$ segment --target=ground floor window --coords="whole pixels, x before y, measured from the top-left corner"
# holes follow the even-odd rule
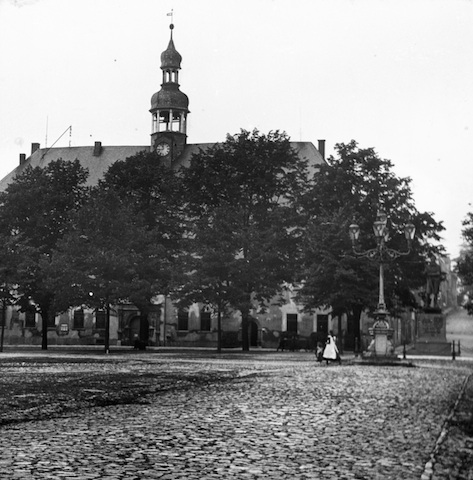
[[[55,320],[56,318],[54,312],[50,312],[48,317],[47,322],[48,328],[55,328],[56,325]]]
[[[298,329],[297,327],[297,323],[298,315],[296,314],[287,314],[287,332],[291,332],[292,333],[297,334]]]
[[[25,327],[30,328],[34,328],[36,325],[36,312],[30,310],[25,312]]]
[[[74,329],[83,329],[84,327],[84,313],[83,309],[79,309],[74,311],[73,326]]]
[[[188,325],[189,317],[188,312],[184,311],[180,311],[179,313],[178,311],[178,330],[188,330]]]
[[[106,319],[106,312],[103,310],[96,310],[95,315],[95,328],[98,329],[105,329]]]
[[[63,335],[67,335],[69,332],[69,324],[67,323],[61,323],[60,326],[60,334]]]
[[[201,311],[201,331],[210,331],[211,329],[211,312],[209,312]]]

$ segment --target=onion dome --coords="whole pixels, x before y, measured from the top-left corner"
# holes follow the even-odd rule
[[[178,109],[188,111],[189,100],[186,94],[180,91],[177,84],[167,84],[165,89],[164,87],[159,91],[154,94],[151,99],[151,109]]]
[[[171,24],[170,26],[171,32],[171,37],[167,48],[161,55],[161,69],[181,69],[180,65],[183,57],[179,54],[175,48],[172,36],[172,31],[175,25]]]

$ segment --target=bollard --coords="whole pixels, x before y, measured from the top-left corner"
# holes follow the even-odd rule
[[[453,340],[452,345],[452,359],[454,362],[456,358],[455,349],[455,340]]]
[[[458,355],[461,356],[461,352],[460,339],[458,342]]]
[[[403,347],[403,358],[405,361],[406,357],[406,343],[404,340]]]

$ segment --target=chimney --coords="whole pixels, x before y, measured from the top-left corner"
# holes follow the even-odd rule
[[[19,156],[19,164],[22,165],[25,163],[26,159],[26,154],[22,153]]]
[[[31,146],[31,154],[32,154],[37,150],[40,148],[40,144],[38,143],[32,143]]]
[[[324,160],[325,160],[325,140],[318,140],[318,150]]]
[[[93,155],[94,156],[100,156],[102,149],[102,145],[100,141],[96,141],[94,146]]]

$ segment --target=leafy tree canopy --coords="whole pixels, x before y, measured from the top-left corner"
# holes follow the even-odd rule
[[[303,250],[305,269],[300,272],[304,285],[300,293],[302,299],[309,308],[331,306],[336,314],[375,306],[378,292],[378,264],[369,262],[366,258],[358,258],[353,254],[348,232],[349,225],[354,221],[361,227],[360,250],[374,249],[376,245],[371,229],[379,209],[384,209],[388,216],[389,239],[387,247],[403,252],[408,250],[402,228],[410,222],[416,226],[416,235],[410,255],[389,263],[385,272],[385,282],[388,304],[391,309],[397,303],[410,304],[414,301],[411,291],[424,283],[424,262],[429,253],[440,249],[431,243],[440,241],[439,233],[443,230],[442,224],[435,221],[431,213],[417,211],[410,186],[411,179],[395,176],[392,162],[380,158],[372,148],[361,149],[354,140],[347,144],[339,144],[335,146],[337,157],[330,157],[327,164],[322,166],[314,177],[311,190],[305,198],[303,204],[307,217],[307,233]]]
[[[151,298],[163,289],[168,282],[169,270],[163,246],[157,243],[156,230],[150,230],[144,222],[142,216],[133,211],[132,207],[126,204],[113,191],[105,191],[99,188],[94,190],[89,200],[77,214],[74,228],[59,242],[48,267],[49,279],[48,284],[56,293],[57,310],[65,310],[71,306],[83,304],[100,307],[128,299],[146,314]]]
[[[11,182],[4,192],[0,193],[0,256],[7,262],[3,265],[4,281],[16,285],[19,304],[25,309],[33,302],[42,316],[44,323],[52,312],[51,307],[55,292],[47,287],[43,266],[49,262],[53,251],[57,243],[71,228],[73,215],[80,207],[89,190],[84,186],[88,174],[79,161],[67,162],[59,159],[42,168],[28,167]],[[43,349],[47,349],[47,328],[43,328]]]
[[[99,186],[105,192],[112,192],[119,198],[122,205],[128,205],[130,209],[142,222],[141,228],[147,230],[148,234],[136,232],[137,236],[141,235],[144,240],[150,236],[154,239],[154,245],[144,243],[138,250],[144,259],[148,255],[151,260],[147,263],[138,263],[142,270],[134,276],[134,281],[130,288],[130,300],[139,308],[142,315],[146,315],[151,297],[157,294],[172,294],[177,285],[182,285],[182,273],[183,240],[188,228],[187,216],[184,210],[184,192],[182,180],[179,173],[154,152],[143,151],[122,161],[115,162],[106,173]]]
[[[123,161],[118,161],[111,165],[99,185],[105,190],[112,190],[129,203],[135,211],[143,215],[144,220],[150,229],[155,229],[161,236],[161,243],[171,250],[179,246],[184,231],[183,190],[181,178],[171,166],[166,164],[155,152],[143,151]]]
[[[469,300],[466,305],[469,313],[473,315],[473,235],[473,213],[469,212],[466,218],[463,222],[463,227],[462,234],[465,241],[465,245],[461,252],[459,257],[456,261],[456,270],[460,278],[465,290],[469,297]]]
[[[307,162],[299,158],[292,148],[286,134],[276,131],[265,135],[255,130],[251,132],[242,130],[239,134],[228,136],[225,142],[194,155],[188,168],[183,171],[187,203],[187,211],[194,226],[193,236],[188,240],[193,257],[193,273],[196,287],[200,282],[200,293],[210,301],[221,301],[242,312],[243,349],[248,349],[247,338],[248,316],[254,301],[261,303],[270,299],[279,292],[281,283],[293,279],[302,218],[296,204],[304,193],[307,185],[308,173]]]

